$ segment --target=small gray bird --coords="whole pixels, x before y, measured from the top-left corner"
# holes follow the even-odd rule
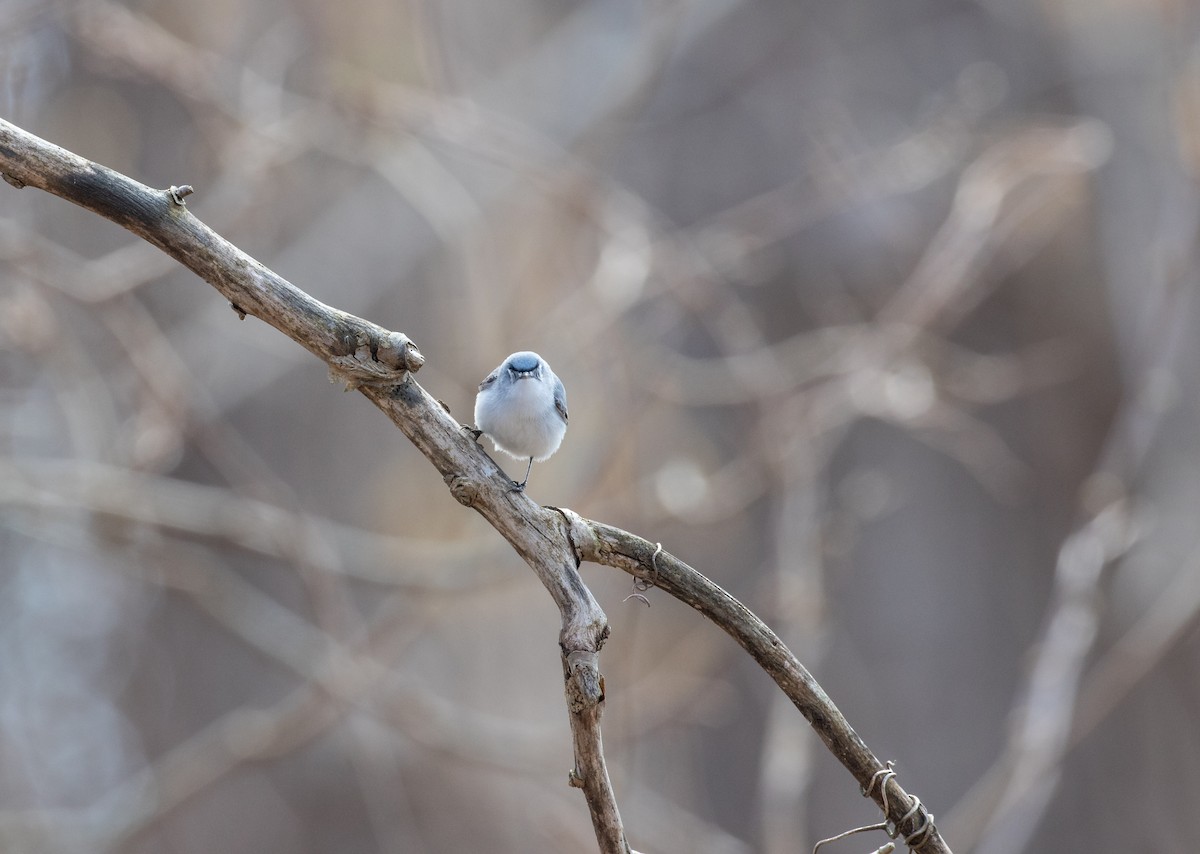
[[[489,436],[497,449],[518,459],[528,458],[527,472],[522,483],[513,482],[516,490],[523,490],[527,484],[533,461],[545,461],[558,449],[566,432],[568,412],[564,386],[544,359],[534,352],[524,351],[512,354],[480,383],[474,411],[476,430]]]

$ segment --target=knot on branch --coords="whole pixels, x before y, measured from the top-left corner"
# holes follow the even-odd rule
[[[426,360],[414,343],[404,334],[373,326],[348,327],[338,339],[340,345],[329,358],[331,381],[345,382],[347,390],[354,390],[363,385],[399,384],[407,380],[409,372],[417,372]]]
[[[551,507],[557,512],[562,515],[567,525],[566,535],[575,557],[577,568],[583,561],[595,561],[599,552],[599,542],[595,532],[585,519],[568,508]]]
[[[415,372],[423,366],[425,359],[415,344],[407,336],[402,333],[385,330],[380,330],[382,334],[378,336],[376,348],[372,352],[375,361],[398,370],[403,370]]]
[[[598,706],[605,698],[604,679],[598,668],[598,652],[574,650],[565,654],[567,677],[566,693],[569,710],[574,714],[578,714]]]
[[[186,184],[178,187],[171,185],[166,192],[173,203],[178,206],[186,206],[186,197],[194,192],[194,188],[190,185]]]
[[[447,475],[444,479],[454,498],[461,504],[467,507],[473,507],[479,496],[478,485],[471,479],[458,475]]]

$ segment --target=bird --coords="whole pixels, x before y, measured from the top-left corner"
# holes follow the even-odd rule
[[[480,383],[474,410],[476,438],[481,433],[489,437],[497,450],[519,459],[529,459],[524,480],[519,483],[513,481],[514,491],[523,491],[527,485],[533,462],[546,460],[558,450],[569,422],[565,388],[548,363],[534,351],[520,351],[510,355]]]

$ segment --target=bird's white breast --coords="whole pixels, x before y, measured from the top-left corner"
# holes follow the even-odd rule
[[[548,384],[531,379],[518,379],[504,397],[494,393],[482,393],[476,398],[475,415],[476,426],[492,439],[497,449],[520,459],[545,460],[558,449],[566,432],[566,423],[556,409],[552,391]]]

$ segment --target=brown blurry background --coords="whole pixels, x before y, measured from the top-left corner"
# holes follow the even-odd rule
[[[193,184],[192,212],[318,299],[412,336],[429,361],[417,379],[467,422],[477,382],[512,350],[537,349],[567,384],[572,426],[558,455],[533,470],[529,495],[657,540],[749,604],[782,634],[872,747],[931,808],[955,852],[1195,851],[1200,751],[1200,423],[1196,237],[1200,216],[1200,4],[1106,0],[842,0],[643,0],[86,1],[0,0],[0,115],[32,132],[156,187]],[[311,356],[253,318],[242,323],[210,287],[116,226],[48,195],[0,186],[0,849],[6,852],[587,852],[596,848],[582,794],[566,785],[571,756],[552,603],[528,570],[481,518],[457,505],[429,464],[359,395],[342,393]],[[729,639],[661,592],[638,604],[624,574],[583,567],[613,626],[605,652],[607,756],[632,845],[643,852],[793,852],[878,815],[778,691]],[[862,852],[884,843],[877,833],[834,848]]]

